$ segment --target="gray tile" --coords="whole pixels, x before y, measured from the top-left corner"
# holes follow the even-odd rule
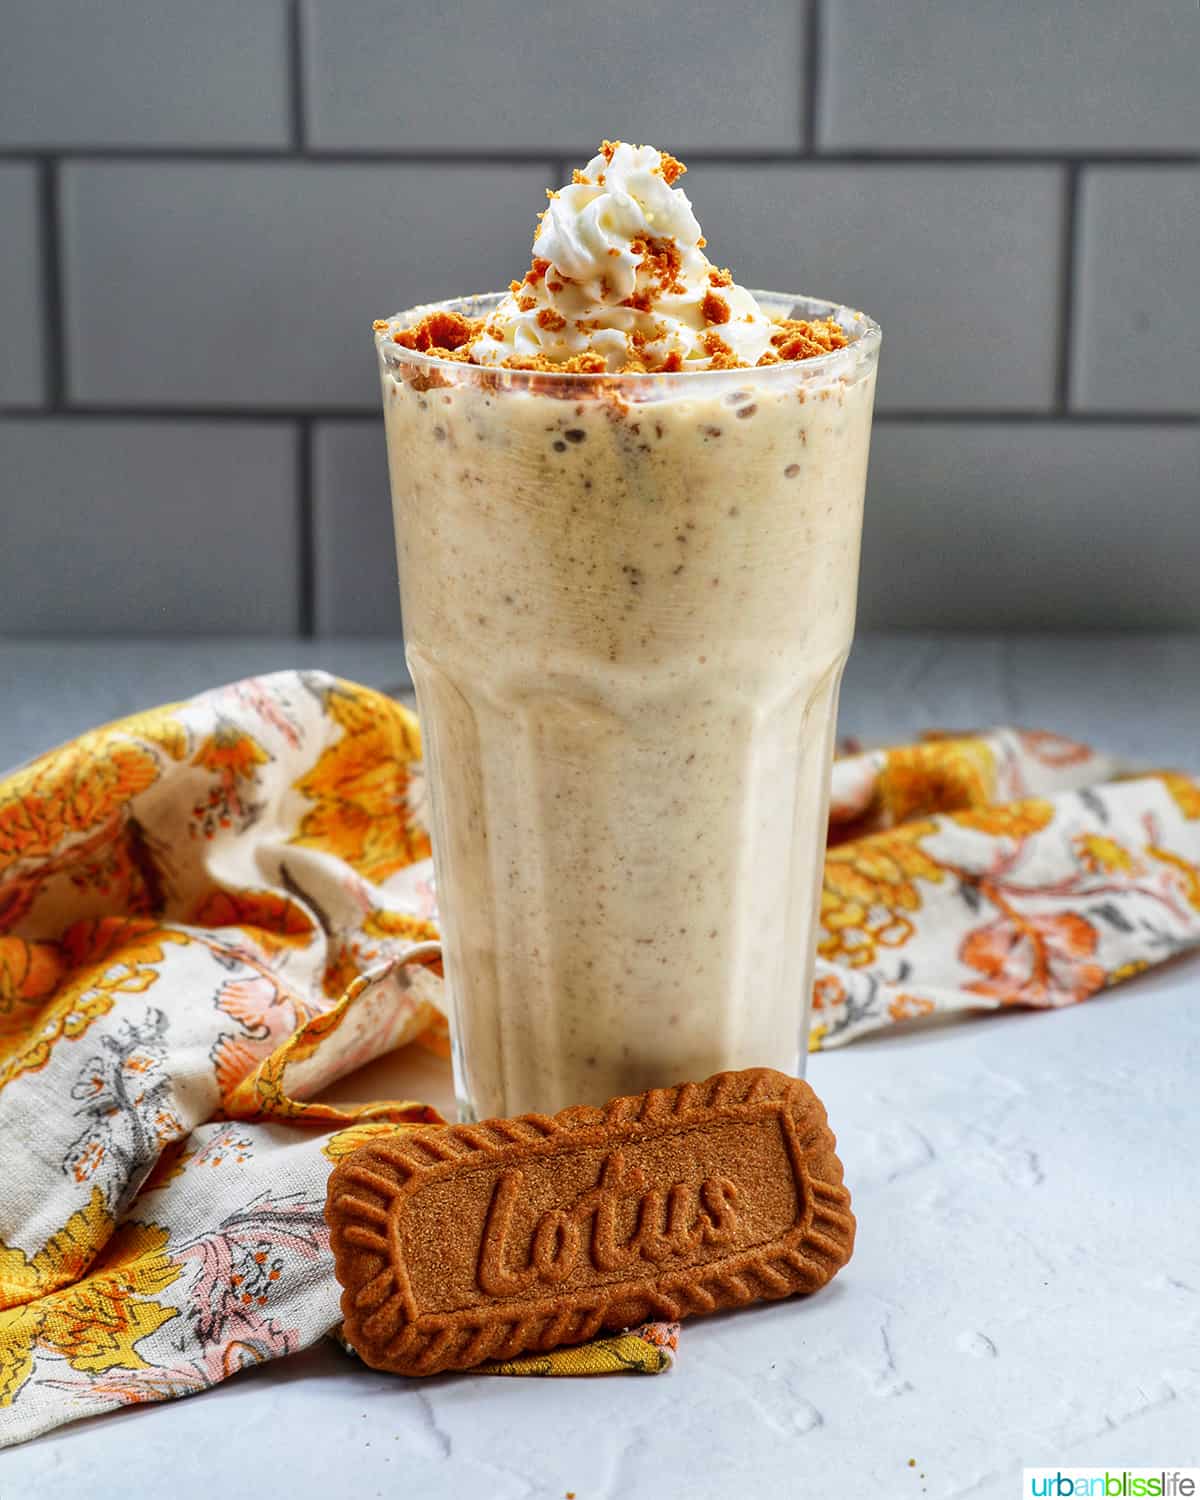
[[[498,148],[552,149],[587,158],[605,136],[652,142],[665,148],[788,148],[801,143],[804,35],[802,0],[759,0],[752,19],[720,0],[610,0],[601,6],[532,0],[516,10],[507,0],[448,0],[436,5],[379,0],[304,0],[304,42],[310,139],[317,147]]]
[[[878,424],[873,441],[860,594],[861,628],[925,628],[1000,631],[1016,629],[1198,629],[1200,620],[1194,568],[1200,553],[1200,428],[1006,423],[883,423]]]
[[[0,549],[0,635],[118,634],[181,635],[198,632],[271,635],[293,632],[298,628],[299,549],[295,484],[295,435],[289,424],[75,419],[0,421],[0,468],[5,484],[4,546]]]
[[[36,169],[29,164],[0,164],[0,223],[5,227],[0,235],[0,327],[3,331],[4,354],[0,361],[0,406],[28,406],[40,404],[44,397],[41,260],[38,225],[38,194]]]
[[[383,423],[381,419],[359,422],[322,422],[315,427],[313,456],[315,624],[317,635],[373,635],[401,637],[401,620]],[[402,652],[398,644],[395,678],[405,676]]]
[[[1052,404],[1057,341],[1056,306],[1063,214],[1062,176],[1057,167],[808,165],[803,166],[697,167],[689,181],[690,195],[709,242],[708,255],[749,285],[830,297],[864,308],[883,324],[884,338],[878,398],[881,409],[1047,409]]]
[[[1194,150],[1200,147],[1200,32],[1195,5],[1182,0],[1060,0],[1047,4],[967,3],[960,0],[825,0],[818,140],[823,147],[883,150]]]
[[[82,402],[108,404],[374,407],[379,402],[370,321],[417,301],[504,287],[527,266],[536,216],[551,174],[547,167],[438,167],[269,163],[76,163],[64,169],[65,277],[71,397]]]
[[[1086,170],[1081,183],[1071,403],[1081,409],[1200,413],[1200,167],[1121,168]]]
[[[121,0],[120,5],[86,0],[36,0],[6,7],[0,20],[0,146],[279,146],[287,143],[290,128],[285,0]]]

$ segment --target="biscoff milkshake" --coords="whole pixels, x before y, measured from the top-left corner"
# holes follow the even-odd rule
[[[748,292],[709,260],[673,157],[609,142],[542,215],[529,274],[505,294],[422,308],[377,324],[408,661],[416,689],[432,792],[434,856],[452,1016],[458,1105],[466,1118],[547,1110],[758,1064],[801,1070],[838,688],[851,640],[879,329],[864,315],[809,299]]]

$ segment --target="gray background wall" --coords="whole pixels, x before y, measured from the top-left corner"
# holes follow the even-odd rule
[[[690,163],[687,186],[716,258],[746,283],[846,298],[879,316],[885,331],[860,614],[867,627],[1200,628],[1200,5],[1187,0],[771,0],[739,7],[710,0],[541,0],[29,0],[0,7],[0,633],[397,633],[398,615],[369,320],[414,301],[501,286],[524,265],[541,195],[609,135],[667,146]]]

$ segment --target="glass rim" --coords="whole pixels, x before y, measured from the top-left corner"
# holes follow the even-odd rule
[[[882,339],[882,327],[865,312],[824,298],[748,288],[759,304],[804,306],[803,317],[832,318],[848,336],[847,346],[801,360],[725,369],[629,372],[588,372],[526,369],[445,359],[395,344],[390,336],[399,328],[411,327],[435,311],[461,313],[464,307],[502,299],[506,293],[493,291],[450,298],[412,306],[381,320],[386,326],[375,330],[374,338],[378,355],[455,377],[455,383],[501,378],[506,387],[529,385],[541,388],[549,381],[569,383],[562,389],[610,386],[615,382],[638,389],[663,389],[667,383],[708,384],[748,380],[784,380],[799,376],[809,379],[870,363],[877,355]]]

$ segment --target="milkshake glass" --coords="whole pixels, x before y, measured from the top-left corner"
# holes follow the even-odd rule
[[[837,319],[851,342],[824,356],[762,367],[647,374],[559,374],[457,363],[396,346],[388,334],[436,310],[418,307],[378,327],[380,359],[407,655],[422,724],[433,811],[432,838],[451,1012],[456,1095],[464,1119],[560,1108],[757,1064],[797,1073],[803,1068],[838,688],[852,637],[879,329],[866,315],[813,299],[754,292],[771,317]],[[473,319],[488,314],[500,299],[486,296],[439,305]]]

